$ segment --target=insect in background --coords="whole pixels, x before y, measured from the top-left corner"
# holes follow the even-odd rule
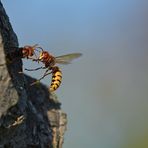
[[[20,60],[18,59],[23,58],[32,59],[32,60],[37,58],[37,56],[35,52],[36,51],[40,52],[41,47],[38,46],[38,44],[36,44],[32,46],[28,45],[27,45],[23,47],[10,47],[8,48],[13,49],[12,52],[11,52],[6,55],[6,58],[7,64],[10,64],[17,60]]]
[[[32,59],[32,60],[37,58],[37,56],[35,52],[36,51],[40,52],[37,50],[42,48],[37,45],[39,44],[36,44],[32,46],[27,45],[23,47],[20,47],[19,50],[21,57],[22,58]],[[32,57],[35,56],[35,58]]]
[[[79,53],[73,53],[60,56],[56,57],[55,57],[48,52],[43,50],[42,48],[42,51],[41,51],[38,59],[32,59],[35,61],[39,61],[43,63],[44,65],[45,66],[34,69],[26,69],[24,70],[33,71],[41,69],[46,69],[46,70],[43,76],[39,79],[31,84],[32,85],[36,84],[37,83],[46,76],[50,74],[52,74],[52,78],[51,83],[49,89],[50,92],[54,91],[60,86],[62,79],[62,73],[60,69],[56,64],[70,64],[72,60],[73,60],[81,56],[83,54]]]

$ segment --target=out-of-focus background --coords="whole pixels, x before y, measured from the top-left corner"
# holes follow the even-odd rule
[[[71,0],[42,0],[24,0],[18,1],[2,0],[13,27],[18,37],[20,46],[28,45],[32,45],[37,43],[50,52],[55,55],[60,55],[75,52],[80,52],[84,55],[77,60],[73,61],[73,64],[66,66],[61,66],[63,73],[63,82],[61,86],[56,92],[62,104],[62,108],[68,115],[68,127],[65,137],[64,148],[148,148],[148,8],[148,1],[144,0]],[[35,63],[24,60],[24,67],[28,68],[32,68],[36,67]],[[29,75],[39,78],[44,71],[29,73]],[[48,77],[41,82],[49,85],[52,77]]]

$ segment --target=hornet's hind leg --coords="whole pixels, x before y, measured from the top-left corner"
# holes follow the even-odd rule
[[[40,80],[41,80],[48,75],[52,73],[53,72],[49,72],[48,73],[49,69],[47,69],[42,77],[34,82],[30,84],[32,86],[40,82]]]

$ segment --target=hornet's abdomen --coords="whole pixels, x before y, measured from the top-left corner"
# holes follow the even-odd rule
[[[49,89],[51,93],[53,91],[54,91],[60,86],[62,79],[62,73],[60,69],[56,66],[54,67],[52,67],[52,81]]]

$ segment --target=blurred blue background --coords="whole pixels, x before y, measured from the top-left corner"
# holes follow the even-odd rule
[[[42,0],[24,0],[18,1],[2,0],[4,6],[9,16],[14,30],[18,37],[20,46],[28,45],[39,44],[45,49],[55,55],[60,55],[75,52],[80,52],[84,54],[80,59],[73,61],[73,64],[66,66],[61,66],[63,73],[63,82],[61,86],[56,92],[62,104],[62,108],[68,115],[68,125],[65,137],[64,148],[147,148],[148,146],[148,59],[148,1],[144,0],[71,0]],[[38,67],[34,63],[24,60],[24,67],[31,68]],[[43,71],[30,73],[29,71],[29,75],[39,78]],[[41,82],[49,85],[52,77],[48,77]]]

